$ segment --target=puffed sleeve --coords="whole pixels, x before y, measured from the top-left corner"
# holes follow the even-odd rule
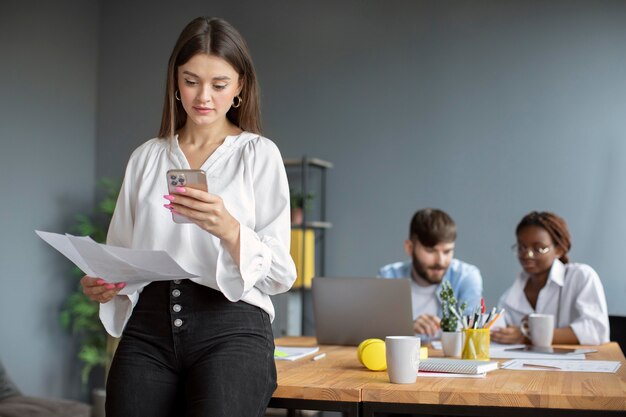
[[[216,275],[218,287],[230,301],[237,301],[254,287],[269,296],[287,291],[295,281],[296,275],[295,265],[290,255],[290,219],[289,190],[285,168],[279,151],[273,142],[266,139],[253,142],[249,148],[247,157],[252,169],[252,184],[254,199],[255,225],[253,229],[241,223],[240,230],[240,263],[238,271],[233,270],[237,266],[225,259],[228,255],[225,246],[221,243],[218,258]]]
[[[131,160],[127,166],[125,176],[120,191],[112,219],[110,223],[107,235],[107,244],[110,245],[131,248],[134,220],[134,213],[136,202],[136,194],[132,192],[134,182],[133,177],[134,166],[132,156]],[[136,303],[138,299],[138,292],[127,295],[118,295],[108,302],[100,305],[99,315],[105,329],[112,337],[120,337],[124,327],[132,312],[133,307]]]
[[[592,268],[585,265],[584,273],[584,278],[580,280],[579,286],[572,316],[573,320],[570,326],[576,335],[581,345],[597,345],[609,342],[609,331],[608,312],[605,295],[602,284],[598,275]]]

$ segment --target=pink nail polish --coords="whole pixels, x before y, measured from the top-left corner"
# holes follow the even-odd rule
[[[106,286],[105,284],[105,288],[110,289],[114,289],[115,287],[115,285],[111,284],[107,284]]]
[[[171,210],[173,206],[170,204],[164,204],[164,207],[170,210]]]
[[[125,287],[126,285],[126,283],[122,282],[121,283],[117,283],[116,286],[116,287],[121,289]]]
[[[175,197],[170,195],[164,195],[163,197],[168,200],[170,201],[174,201]]]
[[[183,187],[176,187],[175,190],[180,193],[185,193],[186,191],[187,190]]]

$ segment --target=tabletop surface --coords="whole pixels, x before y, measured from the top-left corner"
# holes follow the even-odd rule
[[[329,401],[409,403],[508,407],[529,407],[604,410],[626,410],[626,360],[616,342],[594,347],[599,352],[586,355],[588,360],[611,360],[623,362],[615,374],[547,371],[517,371],[501,369],[489,372],[485,378],[456,378],[418,377],[415,384],[390,384],[387,373],[369,371],[360,364],[356,356],[356,347],[321,345],[319,353],[327,353],[323,359],[315,361],[308,357],[293,361],[277,361],[278,387],[274,394],[276,398],[304,399]],[[317,343],[313,337],[286,337],[275,340],[277,345],[290,346],[313,346]],[[429,349],[429,357],[441,356],[441,351]]]

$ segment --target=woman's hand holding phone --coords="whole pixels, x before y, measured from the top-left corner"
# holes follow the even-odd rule
[[[83,289],[83,293],[92,300],[101,303],[106,303],[115,297],[126,285],[124,282],[114,284],[106,282],[105,280],[95,277],[91,277],[86,275],[79,281]]]
[[[164,197],[171,203],[164,205],[174,213],[184,216],[203,229],[224,241],[230,241],[239,235],[239,223],[227,210],[221,197],[209,193],[205,191],[189,187],[177,187],[168,195]]]
[[[209,193],[204,170],[170,170],[167,172],[168,188],[169,194],[163,197],[169,202],[163,206],[172,212],[172,219],[178,223],[194,223],[204,230],[220,239],[237,265],[239,262],[240,238],[240,224],[227,210],[221,197]]]

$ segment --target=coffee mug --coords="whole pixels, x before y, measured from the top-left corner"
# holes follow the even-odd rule
[[[420,338],[412,336],[387,336],[385,340],[387,369],[390,381],[393,383],[403,384],[414,383],[417,378],[417,373],[419,368],[420,352]]]
[[[545,347],[550,347],[552,344],[554,329],[554,316],[547,314],[539,314],[533,313],[522,320],[520,328],[523,335],[530,339],[534,346]]]

